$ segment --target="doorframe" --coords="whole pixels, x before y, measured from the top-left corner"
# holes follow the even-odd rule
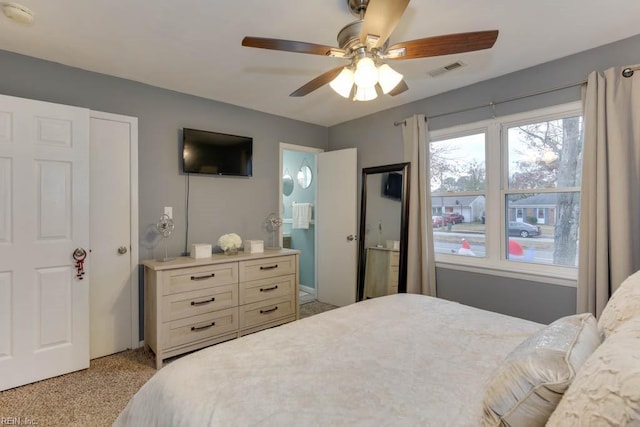
[[[138,214],[139,210],[138,199],[138,118],[134,117],[92,110],[90,112],[90,118],[123,122],[129,124],[130,134],[130,163],[129,167],[130,179],[130,247],[129,253],[131,262],[130,280],[131,304],[131,349],[140,348],[144,342],[140,340],[139,279],[138,269],[139,263],[139,231]]]
[[[288,143],[280,142],[279,147],[278,189],[278,217],[283,219],[283,194],[282,190],[283,186],[283,155],[285,150],[314,154],[313,159],[313,167],[316,176],[313,178],[317,180],[318,169],[317,168],[317,154],[325,152],[325,150],[317,148],[292,144]],[[318,285],[317,274],[317,242],[318,240],[317,227],[313,227],[314,239],[314,264],[316,267],[314,270],[314,277],[315,295],[317,296]],[[283,240],[283,227],[280,227],[278,235],[279,245],[282,246]],[[314,199],[314,210],[317,206],[317,187],[316,189],[316,195]],[[298,282],[296,292],[299,292],[300,288],[300,284]]]

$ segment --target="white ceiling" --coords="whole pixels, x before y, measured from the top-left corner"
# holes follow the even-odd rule
[[[35,11],[35,22],[30,26],[19,25],[0,15],[0,49],[48,60],[83,69],[111,75],[320,125],[329,126],[575,53],[635,35],[639,32],[640,2],[633,0],[412,0],[390,39],[391,44],[426,37],[453,33],[498,29],[500,33],[495,46],[489,50],[441,57],[390,62],[395,69],[403,74],[410,89],[397,97],[383,96],[371,102],[354,102],[340,97],[326,85],[302,98],[288,97],[290,93],[318,75],[347,61],[328,57],[241,47],[241,40],[245,35],[285,39],[335,46],[338,30],[356,19],[349,11],[346,0],[181,0],[173,2],[158,0],[14,0]],[[435,78],[426,72],[457,60],[468,66]]]

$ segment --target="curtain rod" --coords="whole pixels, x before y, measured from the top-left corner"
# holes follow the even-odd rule
[[[586,80],[577,82],[544,90],[534,92],[505,99],[500,101],[490,102],[487,104],[479,105],[436,115],[426,117],[427,120],[441,117],[488,107],[494,107],[501,104],[535,96],[565,89],[586,84]],[[395,126],[406,124],[406,120],[393,122]],[[640,69],[639,67],[635,69]]]

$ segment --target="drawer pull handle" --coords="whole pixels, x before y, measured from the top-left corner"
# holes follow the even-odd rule
[[[278,289],[278,285],[275,285],[275,286],[268,288],[260,288],[260,292],[266,292]]]
[[[215,322],[212,322],[211,324],[203,326],[197,327],[193,326],[192,328],[191,326],[191,331],[195,331],[195,332],[207,329],[213,327],[215,324]]]
[[[260,310],[260,314],[266,314],[271,313],[277,310],[278,308],[278,306],[275,307],[267,310]]]
[[[273,264],[275,265],[267,266],[262,266],[261,265],[260,270],[269,270],[273,269],[278,268],[278,264]]]
[[[202,276],[191,276],[190,280],[191,279],[193,281],[201,280],[205,280],[210,278],[215,277],[215,273],[211,273],[213,274]]]
[[[191,302],[191,306],[198,306],[208,304],[215,301],[215,297],[212,297],[211,299],[203,301],[193,301]]]

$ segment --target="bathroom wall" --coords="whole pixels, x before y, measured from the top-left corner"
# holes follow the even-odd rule
[[[287,170],[294,182],[294,187],[292,192],[289,196],[283,195],[283,235],[291,235],[291,247],[301,251],[299,264],[300,278],[300,285],[315,289],[315,225],[310,224],[309,229],[292,229],[292,203],[310,203],[315,204],[316,194],[316,167],[315,154],[288,150],[283,150],[283,175]],[[296,176],[302,164],[306,158],[306,163],[312,170],[313,178],[309,187],[305,189],[300,186],[297,181]],[[312,218],[315,219],[315,205],[313,211]]]

